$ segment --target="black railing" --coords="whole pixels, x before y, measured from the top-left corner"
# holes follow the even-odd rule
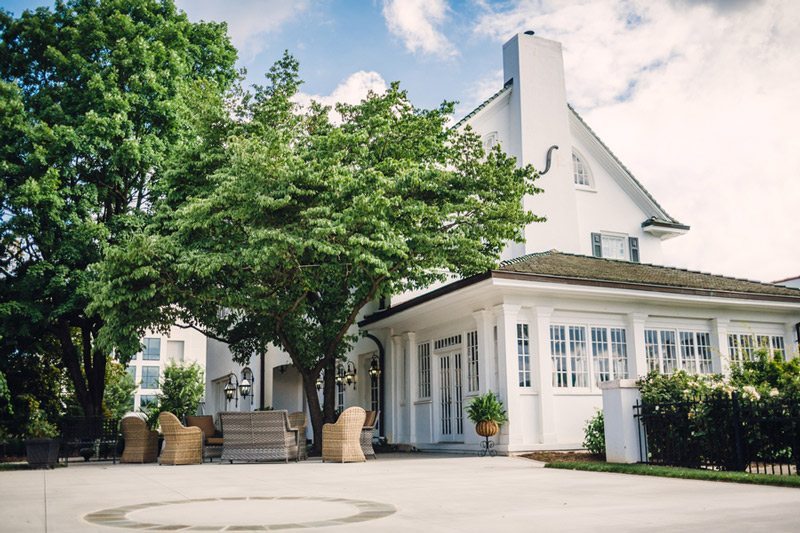
[[[734,393],[729,397],[706,397],[677,402],[667,402],[655,404],[639,403],[635,406],[635,416],[639,421],[641,461],[645,463],[687,467],[786,475],[796,475],[800,468],[800,406],[797,402],[780,398],[763,398],[756,400]]]
[[[115,464],[118,455],[117,450],[120,439],[118,419],[108,419],[101,417],[66,417],[61,419],[59,424],[61,444],[60,449],[60,458],[67,460],[71,457],[83,456],[86,460],[93,459],[111,459]]]

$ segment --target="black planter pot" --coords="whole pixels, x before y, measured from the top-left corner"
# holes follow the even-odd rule
[[[59,445],[58,441],[54,439],[28,439],[26,442],[26,455],[28,463],[31,468],[53,468],[56,464],[58,459]]]

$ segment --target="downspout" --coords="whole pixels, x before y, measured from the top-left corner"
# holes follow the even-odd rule
[[[551,165],[551,158],[553,150],[555,150],[559,148],[557,145],[553,145],[548,148],[546,155],[546,162],[545,169],[541,172],[538,174],[541,176],[545,175],[550,169]]]
[[[260,375],[259,398],[259,407],[262,411],[265,407],[265,386],[264,388],[265,380],[265,355],[263,352],[260,356]]]
[[[384,385],[385,367],[385,350],[380,340],[369,332],[363,332],[363,336],[372,340],[376,343],[379,353],[379,357],[380,373],[378,378],[379,380],[379,405],[380,409],[379,418],[379,437],[385,437],[385,427],[384,423],[385,413],[385,389]]]

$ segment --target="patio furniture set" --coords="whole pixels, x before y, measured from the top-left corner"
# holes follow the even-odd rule
[[[168,412],[160,413],[159,418],[164,444],[160,456],[158,452],[159,433],[149,429],[143,419],[133,416],[123,418],[121,425],[125,446],[121,458],[121,463],[137,463],[156,462],[169,465],[200,464],[205,459],[219,458],[223,461],[297,461],[306,459],[306,418],[303,412],[289,413],[283,410],[245,412],[220,412],[221,432],[217,432],[211,415],[187,417],[187,427],[173,414]],[[376,456],[372,445],[373,432],[378,415],[375,411],[367,412],[359,407],[351,407],[342,412],[335,424],[324,424],[322,459],[329,462],[358,462]]]

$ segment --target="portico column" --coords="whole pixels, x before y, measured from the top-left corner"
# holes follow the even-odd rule
[[[509,420],[502,428],[499,437],[499,444],[504,444],[509,447],[522,442],[521,424],[519,407],[517,358],[516,347],[516,325],[520,306],[507,304],[502,304],[495,307],[498,332],[498,394],[505,404]]]
[[[730,372],[731,355],[729,350],[728,341],[728,331],[730,320],[723,318],[716,318],[711,320],[711,328],[712,344],[716,349],[716,353],[713,353],[713,371],[728,376]]]
[[[648,372],[645,341],[645,322],[648,315],[641,313],[631,313],[627,315],[627,325],[630,337],[628,340],[628,346],[629,352],[628,361],[630,366],[629,371],[629,378],[634,379],[645,376]]]
[[[414,402],[418,385],[418,363],[416,355],[416,334],[413,332],[404,333],[407,358],[406,362],[407,388],[406,402],[407,406],[409,429],[409,444],[417,444],[415,412],[415,407]]]
[[[473,313],[476,324],[478,335],[478,350],[479,366],[478,370],[479,382],[479,393],[484,394],[490,390],[497,391],[497,384],[495,378],[495,363],[493,355],[493,314],[489,311],[483,309]]]
[[[800,356],[800,339],[797,338],[797,331],[794,322],[787,322],[785,325],[784,341],[785,351],[785,359],[794,358]]]
[[[552,362],[549,343],[549,331],[553,308],[547,307],[535,307],[534,312],[534,317],[532,347],[536,349],[533,353],[536,363],[535,377],[539,399],[540,414],[537,426],[537,436],[542,443],[555,443],[557,439],[555,424],[555,414],[552,379]]]
[[[391,335],[390,340],[390,354],[388,363],[389,369],[389,379],[384,381],[390,386],[389,403],[389,408],[390,422],[385,430],[387,438],[389,442],[397,442],[401,433],[401,425],[403,405],[401,401],[403,384],[401,380],[403,370],[402,366],[403,362],[403,349],[402,338],[398,335]]]

